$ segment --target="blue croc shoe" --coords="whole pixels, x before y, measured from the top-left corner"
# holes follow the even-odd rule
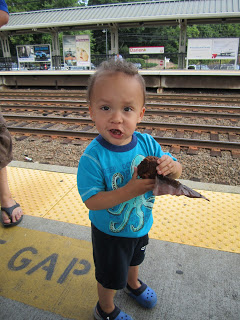
[[[142,307],[147,308],[152,308],[156,305],[157,301],[157,296],[154,290],[149,287],[144,283],[140,280],[139,280],[141,287],[135,290],[133,289],[127,284],[127,289],[126,287],[125,291],[128,295],[136,300]]]
[[[109,314],[106,314],[101,308],[98,302],[94,310],[94,316],[95,320],[133,320],[133,318],[122,311],[116,306],[115,305],[115,309]]]

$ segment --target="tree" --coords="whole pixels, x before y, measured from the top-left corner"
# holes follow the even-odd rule
[[[8,0],[7,2],[9,11],[10,13],[23,12],[43,10],[61,8],[75,7],[80,5],[78,0],[50,0],[46,1],[36,0],[29,0],[24,2],[23,0]],[[37,34],[31,34],[15,36],[10,36],[10,50],[13,56],[16,56],[16,45],[31,44],[51,44],[52,39],[50,34],[46,33],[39,33]]]
[[[77,0],[50,0],[46,1],[36,0],[29,0],[24,2],[23,0],[8,0],[7,2],[9,10],[10,13],[21,12],[34,11],[47,9],[62,8],[66,8],[71,7],[80,6],[79,1]]]

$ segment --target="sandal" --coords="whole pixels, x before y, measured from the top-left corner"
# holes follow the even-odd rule
[[[154,307],[156,305],[157,301],[157,296],[154,290],[149,287],[144,283],[140,280],[138,279],[141,285],[141,287],[135,290],[133,289],[127,284],[127,289],[126,287],[125,291],[128,295],[136,300],[142,307],[149,308],[149,309]]]
[[[1,211],[7,212],[6,213],[11,221],[12,221],[12,213],[15,208],[19,207],[21,206],[17,203],[11,207],[1,207]],[[4,227],[9,227],[17,225],[22,221],[23,217],[23,215],[22,215],[19,220],[15,221],[17,222],[4,223],[2,219],[2,223]]]
[[[133,318],[122,311],[116,306],[115,305],[115,309],[109,314],[105,313],[101,308],[99,302],[98,302],[94,310],[94,319],[97,320],[133,320]]]

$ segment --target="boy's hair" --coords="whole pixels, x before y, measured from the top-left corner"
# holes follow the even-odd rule
[[[135,77],[139,82],[142,87],[143,93],[144,105],[145,103],[146,93],[146,89],[145,82],[142,76],[138,73],[138,69],[134,66],[134,64],[125,60],[121,60],[117,59],[117,60],[112,59],[112,60],[102,62],[95,73],[89,78],[87,93],[87,98],[90,103],[90,101],[94,85],[97,79],[101,76],[108,73],[112,74],[117,72],[121,72],[127,75]]]

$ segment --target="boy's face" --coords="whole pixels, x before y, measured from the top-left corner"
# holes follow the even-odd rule
[[[132,139],[132,135],[136,128],[136,126],[142,119],[145,111],[144,102],[143,89],[139,81],[133,76],[129,76],[121,72],[109,73],[98,77],[92,89],[92,93],[90,99],[90,115],[95,124],[98,131],[106,141],[112,144],[120,146],[130,143]]]

